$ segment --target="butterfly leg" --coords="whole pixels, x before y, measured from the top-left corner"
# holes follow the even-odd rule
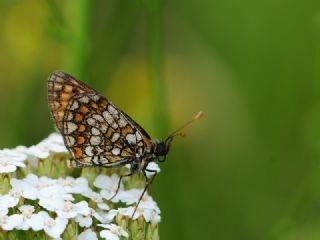
[[[109,199],[107,200],[110,201],[116,196],[119,191],[121,183],[121,181],[124,177],[128,177],[133,175],[135,172],[131,172],[127,174],[125,174],[120,176],[118,183],[117,188],[113,196]]]
[[[151,170],[145,169],[143,172],[144,176],[146,180],[146,184],[144,189],[141,195],[140,196],[138,201],[135,207],[134,211],[132,215],[132,219],[133,218],[138,207],[146,191],[152,183],[154,179],[157,174],[157,171],[155,170]],[[148,177],[147,179],[146,171],[149,172],[155,173],[154,174],[149,181]]]

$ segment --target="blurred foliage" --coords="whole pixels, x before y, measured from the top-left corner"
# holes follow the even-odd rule
[[[133,1],[127,0],[113,1],[74,1],[19,1],[1,0],[0,5],[0,109],[0,126],[1,130],[0,147],[11,147],[21,144],[28,145],[36,143],[53,131],[53,124],[48,113],[46,94],[46,79],[53,70],[59,69],[69,72],[99,90],[136,120],[154,137],[162,138],[199,110],[204,110],[205,118],[188,129],[188,138],[175,142],[159,176],[151,189],[161,208],[163,220],[160,226],[160,236],[164,239],[320,239],[320,33],[320,1],[307,0],[302,2],[298,0],[245,0],[157,1],[153,0]]]

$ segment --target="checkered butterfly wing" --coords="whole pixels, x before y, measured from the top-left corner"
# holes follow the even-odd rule
[[[138,124],[103,96],[93,89],[66,73],[56,71],[49,77],[48,86],[48,92],[49,104],[56,126],[63,136],[65,144],[73,158],[70,163],[74,167],[97,166],[109,167],[118,166],[129,163],[138,156],[142,156],[146,150],[150,150],[152,146],[151,138]]]

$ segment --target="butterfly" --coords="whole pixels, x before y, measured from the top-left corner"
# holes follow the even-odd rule
[[[108,99],[92,88],[67,73],[59,71],[56,71],[50,75],[48,82],[48,95],[49,107],[55,123],[56,128],[59,130],[64,139],[64,143],[71,155],[68,165],[72,167],[104,167],[106,168],[119,167],[130,164],[130,173],[120,176],[117,190],[111,199],[116,196],[120,186],[122,178],[140,172],[144,174],[146,181],[146,185],[140,197],[135,209],[135,211],[146,190],[158,173],[154,170],[149,170],[147,167],[150,162],[157,160],[161,163],[165,161],[172,142],[175,137],[184,135],[180,130],[202,116],[202,112],[198,113],[189,121],[177,130],[171,134],[163,141],[153,140],[143,128],[124,112],[117,107]],[[146,172],[152,172],[152,179],[148,179]]]

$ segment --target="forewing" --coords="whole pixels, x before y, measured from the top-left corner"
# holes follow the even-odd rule
[[[62,132],[62,124],[66,109],[72,97],[82,94],[98,94],[95,90],[89,87],[85,84],[77,80],[68,74],[60,71],[56,71],[49,77],[48,84],[48,97],[49,105],[51,112],[56,124],[56,127]]]
[[[147,133],[136,123],[128,116],[95,90],[91,88],[67,74],[56,72],[49,78],[49,97],[50,107],[57,126],[63,136],[66,145],[74,159],[70,164],[75,167],[92,166],[99,166],[110,167],[125,164],[131,161],[135,158],[151,148],[151,140]]]

